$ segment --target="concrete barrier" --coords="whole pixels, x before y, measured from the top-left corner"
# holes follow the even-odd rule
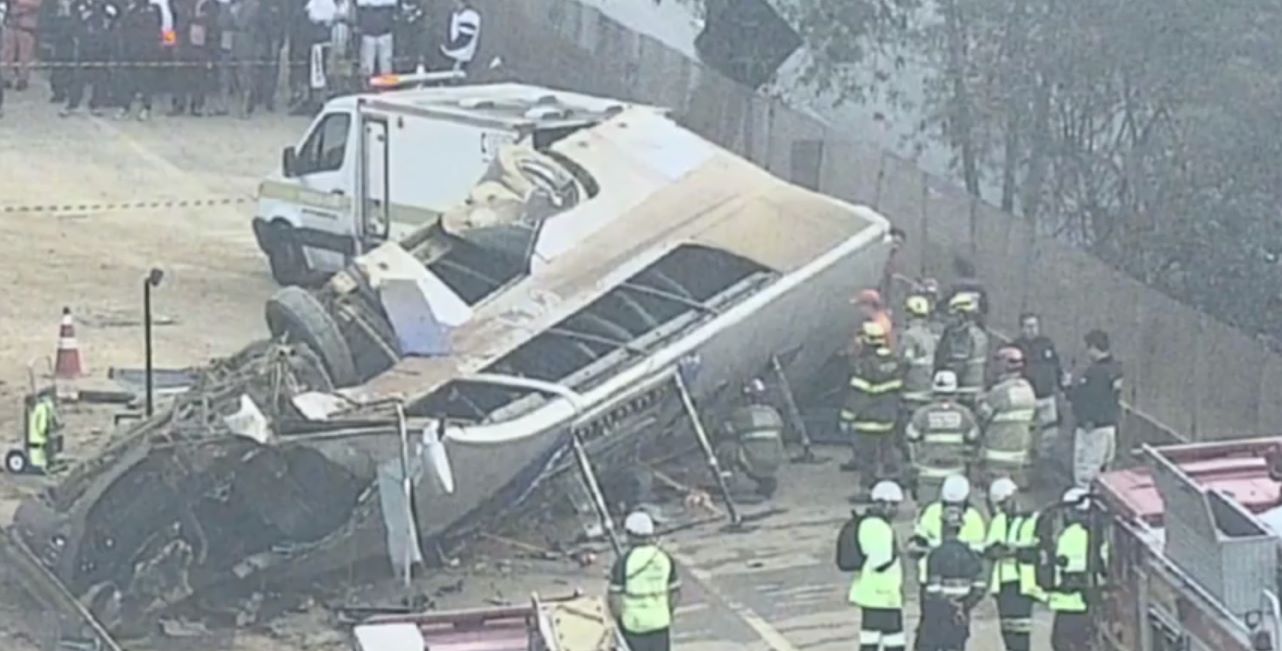
[[[1081,336],[1095,326],[1108,330],[1126,370],[1125,396],[1130,410],[1124,428],[1129,440],[1155,441],[1239,438],[1282,432],[1282,406],[1266,396],[1282,377],[1282,357],[1256,339],[1149,288],[1080,249],[1052,238],[1034,236],[1030,224],[969,196],[953,182],[925,174],[911,163],[858,141],[859,133],[845,133],[730,81],[648,37],[628,31],[599,12],[572,0],[480,1],[486,21],[481,59],[502,55],[509,76],[526,81],[668,106],[681,122],[711,140],[748,157],[777,174],[841,198],[874,206],[907,232],[910,238],[900,269],[910,275],[932,275],[947,282],[954,255],[969,256],[994,296],[992,322],[1000,331],[1012,332],[1019,312],[1042,313],[1047,333],[1059,343],[1064,357],[1086,363]]]

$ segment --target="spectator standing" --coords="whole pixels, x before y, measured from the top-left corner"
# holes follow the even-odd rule
[[[205,115],[207,97],[217,89],[216,69],[215,65],[221,38],[219,31],[219,16],[222,8],[217,0],[197,0],[187,25],[187,37],[185,41],[183,60],[190,65],[187,76],[188,80],[185,105],[192,116]]]
[[[260,105],[270,112],[275,110],[275,101],[280,68],[279,61],[281,51],[286,39],[287,12],[285,0],[260,0],[254,23],[250,29],[254,63],[253,70],[254,79],[247,111],[251,113]]]
[[[43,3],[40,21],[42,36],[51,46],[51,56],[48,61],[52,66],[49,76],[51,95],[50,102],[55,104],[64,103],[67,98],[71,75],[70,65],[73,59],[73,22],[71,18],[71,0],[48,0]]]
[[[308,83],[305,97],[290,110],[292,114],[301,115],[313,113],[319,109],[324,99],[325,91],[329,84],[327,59],[332,45],[332,27],[338,17],[338,6],[334,0],[308,0],[304,11],[310,26],[308,36],[310,43],[307,49],[308,63]]]
[[[17,91],[23,91],[29,86],[30,68],[35,56],[36,38],[39,27],[41,0],[6,0],[6,8],[3,23],[3,37],[0,46],[0,72],[4,78],[4,83]],[[12,72],[7,71],[3,66],[13,66]]]
[[[3,51],[4,46],[5,34],[4,26],[7,16],[8,8],[8,4],[7,0],[0,0],[0,51]],[[0,118],[3,118],[3,110],[5,87],[4,80],[0,78]]]
[[[121,120],[128,117],[135,99],[139,100],[141,107],[138,118],[142,122],[149,118],[159,70],[156,64],[160,61],[162,53],[163,19],[161,8],[150,0],[130,0],[130,4],[123,12],[117,32],[119,60],[127,64],[119,69],[116,76]]]
[[[451,61],[452,69],[465,72],[469,70],[478,49],[480,38],[481,16],[472,6],[470,0],[454,0],[454,9],[450,17],[447,43],[441,46],[441,51]]]
[[[230,46],[226,53],[229,58],[227,71],[230,78],[226,81],[228,108],[234,108],[241,117],[246,117],[252,112],[256,80],[254,69],[259,62],[254,60],[257,52],[255,29],[258,22],[262,4],[261,0],[233,0],[228,7],[231,27],[229,39],[228,32],[224,32],[224,39]]]
[[[427,65],[426,57],[428,52],[426,24],[426,13],[422,4],[423,0],[400,0],[393,31],[393,70],[397,72],[406,72],[425,69]]]
[[[393,29],[398,9],[396,0],[356,0],[356,23],[360,38],[360,71],[365,84],[373,76],[392,73],[392,58],[394,46]]]
[[[119,8],[108,0],[75,0],[71,6],[73,50],[73,67],[68,90],[67,104],[59,114],[64,117],[75,114],[79,109],[88,86],[91,92],[88,104],[90,113],[99,116],[102,109],[110,104],[108,65],[110,61],[112,29],[120,14]]]

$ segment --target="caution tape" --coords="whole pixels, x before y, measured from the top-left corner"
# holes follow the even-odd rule
[[[69,213],[104,212],[145,210],[225,207],[255,202],[255,197],[241,196],[239,197],[221,197],[197,199],[156,200],[118,202],[92,202],[14,205],[0,205],[0,215],[21,214],[46,214]]]
[[[196,60],[177,58],[178,59],[121,61],[107,60],[79,61],[34,61],[25,65],[12,62],[0,62],[0,71],[24,69],[31,70],[120,68],[203,68],[211,70],[250,67],[298,66],[305,67],[309,65],[310,59],[292,60],[261,59],[242,60],[219,58]],[[416,65],[421,61],[418,57],[393,57],[393,64],[403,64]],[[348,55],[341,58],[341,63],[355,67],[358,62],[357,57]]]

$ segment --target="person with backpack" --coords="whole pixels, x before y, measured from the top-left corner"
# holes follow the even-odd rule
[[[872,503],[862,516],[857,515],[843,527],[838,537],[837,563],[840,570],[858,572],[851,586],[847,599],[861,610],[859,651],[901,651],[907,646],[903,623],[903,568],[892,524],[903,498],[902,488],[894,481],[882,480],[874,486],[870,495]]]

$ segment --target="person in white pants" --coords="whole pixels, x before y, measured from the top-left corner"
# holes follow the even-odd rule
[[[392,73],[393,39],[393,30],[397,8],[397,0],[356,0],[356,8],[357,28],[360,33],[360,70],[367,83],[370,78],[379,75]]]
[[[1068,390],[1076,422],[1073,471],[1075,487],[1088,490],[1093,482],[1113,461],[1116,453],[1117,426],[1120,416],[1120,392],[1123,375],[1121,364],[1112,357],[1108,335],[1100,330],[1093,330],[1084,337],[1091,365]]]

